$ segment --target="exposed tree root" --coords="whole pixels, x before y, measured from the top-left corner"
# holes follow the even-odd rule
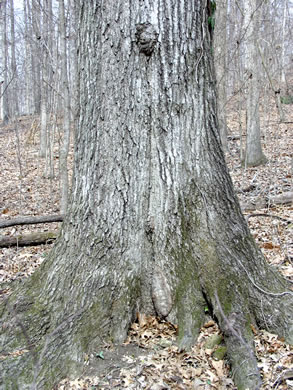
[[[123,343],[136,312],[157,314],[179,326],[178,345],[181,350],[188,349],[195,343],[200,328],[204,320],[204,311],[207,304],[211,307],[223,333],[227,348],[227,353],[232,365],[233,378],[239,389],[257,390],[261,383],[253,346],[253,336],[250,325],[255,324],[292,340],[292,298],[286,282],[268,267],[260,253],[254,249],[253,241],[238,240],[245,250],[238,246],[238,257],[226,248],[234,243],[219,246],[206,233],[201,239],[197,251],[183,250],[173,242],[172,250],[175,256],[154,252],[156,260],[155,267],[146,262],[143,270],[128,261],[128,257],[117,256],[110,243],[106,251],[103,242],[95,248],[99,261],[97,267],[96,258],[87,256],[88,246],[81,241],[65,255],[63,251],[68,250],[65,240],[58,241],[50,256],[32,276],[9,297],[9,304],[2,303],[0,307],[2,352],[3,357],[0,386],[1,390],[19,389],[50,390],[54,384],[65,376],[72,377],[81,375],[84,365],[84,355],[94,353],[107,341]],[[124,261],[129,268],[126,273]],[[116,266],[120,258],[120,267]],[[251,260],[245,262],[246,256]]]
[[[236,336],[233,334],[225,335],[225,341],[227,348],[227,354],[232,366],[232,378],[237,386],[238,390],[256,390],[260,389],[262,383],[259,370],[257,365],[257,361],[254,352],[253,341],[248,342],[244,340],[240,333]]]
[[[19,389],[26,390],[51,389],[55,380],[59,380],[64,376],[77,376],[81,374],[84,362],[83,355],[88,347],[94,352],[107,338],[111,333],[119,343],[123,342],[126,335],[126,330],[130,326],[135,308],[134,303],[119,301],[119,312],[127,314],[122,318],[114,318],[111,307],[105,308],[103,315],[96,322],[95,310],[90,307],[86,310],[70,314],[63,317],[53,326],[49,314],[41,307],[37,300],[31,300],[27,298],[17,300],[13,298],[11,303],[4,303],[0,308],[1,314],[8,308],[3,317],[2,330],[6,328],[7,349],[1,351],[2,359],[2,365],[0,385],[1,390]],[[233,379],[239,390],[256,390],[261,388],[261,380],[254,352],[253,337],[249,322],[245,318],[243,312],[232,312],[228,317],[224,312],[216,292],[214,299],[214,312],[217,318],[224,337],[227,348],[227,354],[232,366]],[[202,295],[198,293],[195,300],[191,288],[180,301],[181,305],[188,305],[186,310],[186,306],[182,306],[184,313],[179,324],[178,344],[181,350],[190,348],[195,342],[199,329],[204,317],[203,304],[206,304]],[[95,321],[96,333],[91,335],[90,344],[85,349],[81,346],[83,334],[91,329],[91,321]],[[197,318],[193,315],[196,308],[201,315]],[[195,302],[199,307],[194,307]]]
[[[232,313],[228,318],[224,313],[217,294],[216,292],[215,297],[220,318],[220,327],[223,332],[227,350],[227,354],[233,369],[233,378],[239,390],[258,390],[261,386],[261,379],[259,370],[257,366],[257,362],[254,351],[252,332],[248,328],[249,325],[245,319],[243,313]]]

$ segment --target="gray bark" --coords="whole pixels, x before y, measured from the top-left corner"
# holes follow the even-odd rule
[[[41,37],[41,16],[40,3],[36,0],[31,0],[31,6],[30,4],[30,0],[27,0],[27,6],[28,12],[30,19],[30,30],[33,34],[33,42],[31,45],[31,67],[33,86],[34,114],[41,114],[41,102],[42,98],[41,87],[41,64],[43,56],[42,54]]]
[[[14,8],[14,0],[10,0],[10,33],[11,39],[10,37],[11,43],[11,65],[10,63],[11,71],[11,94],[13,98],[11,100],[11,115],[14,119],[19,113],[18,93],[17,76],[16,51],[15,42],[15,31]]]
[[[118,344],[124,341],[129,327],[137,312],[155,314],[179,325],[178,341],[180,349],[187,349],[194,343],[204,319],[204,309],[208,302],[224,334],[230,360],[235,370],[235,381],[239,389],[258,389],[260,380],[253,349],[253,337],[249,324],[274,331],[292,341],[292,295],[286,281],[275,271],[268,266],[253,240],[240,210],[224,160],[217,127],[215,100],[215,75],[211,59],[211,45],[205,5],[202,1],[186,0],[163,0],[150,2],[133,1],[127,6],[123,0],[102,2],[93,0],[81,2],[79,50],[79,124],[76,136],[76,150],[72,194],[60,237],[49,257],[27,283],[18,287],[6,303],[0,306],[2,322],[0,341],[6,357],[2,365],[2,387],[6,389],[49,389],[62,377],[80,375],[84,367],[84,356],[98,350],[107,340]],[[17,357],[12,353],[21,347],[30,350]]]
[[[226,110],[227,98],[226,85],[227,69],[226,65],[227,51],[227,0],[217,1],[215,17],[215,29],[213,46],[214,50],[215,65],[217,84],[217,95],[218,99],[217,110],[219,125],[220,135],[222,143],[224,150],[227,150],[228,146],[227,139],[227,129]]]
[[[40,144],[40,157],[48,157],[49,149],[49,115],[50,92],[50,87],[49,89],[51,78],[51,71],[50,67],[51,63],[51,40],[50,42],[52,28],[51,23],[51,18],[52,16],[50,7],[52,3],[48,0],[44,0],[42,7],[42,23],[41,36],[39,40],[40,42],[41,68],[41,103],[40,107],[41,113]]]
[[[34,113],[33,100],[33,96],[32,87],[33,79],[31,70],[31,40],[29,37],[31,32],[30,19],[31,15],[29,15],[30,11],[30,7],[27,6],[27,0],[23,1],[23,16],[24,20],[25,46],[25,58],[24,67],[26,76],[25,79],[25,96],[24,113],[29,114]]]
[[[59,16],[60,40],[61,69],[61,83],[62,87],[64,108],[63,111],[63,137],[62,144],[60,152],[60,176],[61,196],[61,200],[60,205],[61,213],[65,213],[67,207],[68,199],[68,188],[69,184],[68,171],[67,161],[69,149],[70,141],[70,97],[69,88],[68,71],[67,50],[66,27],[66,22],[64,4],[64,0],[59,0]]]
[[[283,10],[282,25],[282,34],[281,45],[282,49],[281,60],[281,69],[280,71],[281,75],[280,79],[283,84],[287,83],[286,82],[286,28],[288,13],[289,6],[288,5],[288,0],[284,0]]]
[[[246,139],[245,162],[245,166],[257,166],[266,162],[267,160],[262,150],[261,141],[261,134],[259,112],[260,86],[260,73],[259,58],[257,50],[258,38],[258,24],[259,8],[260,6],[259,1],[255,2],[254,0],[244,0],[244,17],[245,41],[244,45],[245,53],[245,72],[247,92],[246,101]]]
[[[262,62],[262,65],[264,69],[268,79],[269,83],[270,86],[274,95],[275,100],[276,104],[279,114],[280,122],[285,122],[285,116],[283,111],[281,102],[280,93],[278,92],[278,88],[275,86],[269,71],[265,63],[265,60],[264,55],[259,45],[259,43],[256,43],[257,48]]]
[[[1,21],[0,19],[1,49],[2,64],[1,75],[2,86],[1,91],[1,115],[4,125],[8,123],[10,115],[9,110],[9,93],[8,86],[9,88],[8,55],[7,29],[7,1],[5,0],[0,3],[0,13]]]

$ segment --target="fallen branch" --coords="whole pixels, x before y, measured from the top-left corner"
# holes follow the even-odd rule
[[[274,389],[278,385],[283,381],[287,379],[292,379],[293,377],[293,371],[292,369],[288,369],[288,370],[283,371],[278,377],[276,381],[274,382],[273,387]]]
[[[18,217],[13,219],[0,221],[0,228],[2,228],[14,226],[18,225],[37,224],[44,223],[59,222],[63,221],[63,215],[51,215],[49,216],[40,216],[36,217],[32,216],[22,217]]]
[[[263,209],[267,207],[267,203],[266,203],[265,199],[259,199],[255,202],[252,201],[248,202],[241,202],[240,204],[242,211],[246,211],[244,212],[251,211],[261,209]]]
[[[274,196],[269,197],[268,202],[270,204],[276,205],[281,204],[288,204],[293,203],[293,191],[289,191],[291,192],[285,192],[281,194]]]
[[[58,234],[58,231],[51,231],[49,232],[39,232],[27,234],[19,235],[14,237],[8,236],[1,236],[0,239],[0,248],[14,246],[28,246],[44,244],[50,243],[54,240],[55,240]]]
[[[237,190],[236,193],[244,193],[254,191],[257,187],[256,185],[252,184],[253,185],[249,185],[249,186],[242,189]]]
[[[247,220],[252,217],[269,217],[277,219],[287,223],[288,224],[289,224],[293,223],[293,221],[289,219],[285,218],[275,215],[271,214],[259,213],[254,213],[246,216],[246,218]]]
[[[281,194],[273,196],[270,196],[266,198],[258,199],[254,202],[253,201],[246,203],[241,203],[241,207],[243,211],[247,211],[261,209],[268,207],[268,206],[271,207],[279,205],[284,205],[293,203],[293,191],[288,191],[290,192],[285,192]]]

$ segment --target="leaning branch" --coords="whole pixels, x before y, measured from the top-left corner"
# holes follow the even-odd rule
[[[36,217],[32,216],[22,217],[18,217],[13,219],[0,221],[0,228],[4,228],[18,225],[37,224],[44,223],[59,222],[63,221],[63,215],[52,215],[48,216],[40,216]]]

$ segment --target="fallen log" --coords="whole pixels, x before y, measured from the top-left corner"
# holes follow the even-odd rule
[[[267,208],[268,207],[272,207],[280,205],[288,205],[292,203],[293,203],[293,192],[289,191],[291,192],[285,192],[281,194],[264,198],[253,200],[255,201],[250,201],[243,203],[241,201],[241,209],[244,211],[249,211]]]
[[[242,211],[246,212],[256,210],[263,209],[267,207],[267,203],[265,199],[259,199],[256,201],[250,201],[243,203],[245,202],[240,202],[240,204]]]
[[[293,203],[293,191],[289,191],[291,192],[285,192],[278,195],[272,196],[269,197],[268,202],[269,203],[275,205],[284,204],[288,204]]]
[[[53,242],[56,238],[58,234],[58,231],[51,231],[47,232],[38,232],[20,235],[12,237],[10,236],[0,236],[0,248],[6,247],[17,246],[31,246],[43,244],[47,244]]]
[[[277,215],[262,213],[253,213],[246,216],[247,221],[248,220],[252,217],[265,217],[274,218],[279,220],[288,224],[292,224],[293,222],[292,220],[285,218],[281,217]]]
[[[63,215],[58,214],[60,215],[39,216],[35,217],[36,216],[29,216],[13,218],[14,219],[0,221],[0,228],[2,228],[14,226],[18,225],[37,224],[44,223],[59,222],[63,221]]]
[[[242,189],[240,189],[236,190],[236,193],[244,193],[254,191],[257,187],[257,186],[253,184],[251,185],[250,185]]]

